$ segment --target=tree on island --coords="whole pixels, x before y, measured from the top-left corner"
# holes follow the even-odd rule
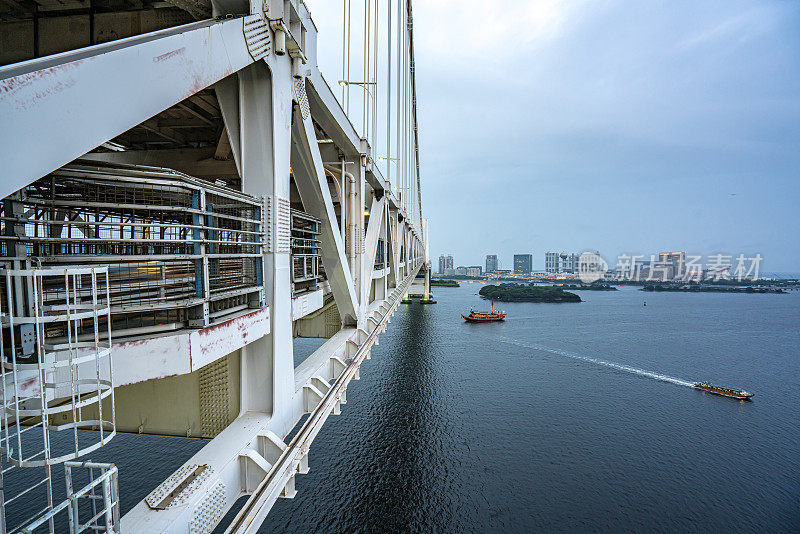
[[[600,281],[596,281],[589,284],[577,283],[572,283],[558,284],[555,286],[563,289],[580,290],[610,291],[616,291],[617,288],[606,283]]]

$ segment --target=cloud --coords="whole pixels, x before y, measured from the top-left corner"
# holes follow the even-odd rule
[[[769,6],[761,6],[732,16],[715,25],[704,28],[679,42],[674,49],[680,52],[690,52],[696,48],[719,42],[730,43],[744,43],[750,39],[769,31],[775,24],[774,10]]]
[[[423,50],[435,61],[462,63],[492,60],[503,61],[509,59],[534,43],[550,40],[556,37],[567,14],[576,5],[560,0],[508,0],[500,2],[489,2],[478,0],[442,0],[433,2],[416,2],[415,7],[415,26],[418,30],[416,36]]]
[[[458,264],[478,264],[486,253],[499,253],[507,264],[514,252],[533,252],[536,264],[542,264],[544,250],[598,249],[610,256],[623,249],[649,254],[665,247],[701,251],[710,244],[734,254],[762,243],[761,252],[776,270],[800,270],[800,244],[789,229],[797,227],[794,211],[800,192],[796,169],[800,166],[800,4],[792,2],[761,3],[739,0],[657,3],[611,0],[598,2],[417,0],[414,5],[424,211],[430,219],[432,256],[452,252]],[[481,219],[482,232],[465,234],[464,223]],[[327,54],[341,44],[341,34],[328,38]],[[337,29],[340,17],[327,20]]]

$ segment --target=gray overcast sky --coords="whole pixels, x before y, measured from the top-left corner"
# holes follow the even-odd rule
[[[716,253],[763,255],[762,271],[800,271],[798,208],[800,194],[800,3],[792,1],[758,2],[733,1],[530,1],[416,0],[414,6],[424,216],[430,219],[431,258],[435,264],[440,253],[453,253],[457,265],[483,264],[486,253],[497,253],[504,267],[510,267],[512,253],[534,253],[534,268],[543,268],[545,251],[597,249],[613,264],[618,253],[648,254],[666,249],[708,255]],[[334,84],[340,67],[341,2],[308,1],[321,35],[320,66]]]

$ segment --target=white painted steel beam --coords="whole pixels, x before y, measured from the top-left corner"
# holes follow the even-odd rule
[[[317,68],[313,68],[307,84],[309,104],[314,118],[348,158],[357,157],[362,153],[362,149],[360,137],[320,72]]]
[[[180,533],[191,532],[210,532],[229,508],[243,495],[251,495],[229,531],[255,533],[277,498],[294,495],[294,476],[308,472],[309,447],[329,415],[337,413],[346,400],[346,388],[351,380],[358,379],[360,367],[370,352],[414,277],[414,272],[382,302],[372,303],[370,316],[373,327],[369,333],[355,328],[343,329],[297,367],[292,383],[291,412],[278,417],[256,412],[245,412],[176,471],[174,475],[153,492],[151,496],[170,491],[179,481],[180,476],[200,466],[207,466],[199,480],[179,492],[175,505],[162,510],[150,506],[150,497],[137,504],[122,520],[122,532],[153,532]],[[284,443],[279,436],[285,435],[306,411],[312,412],[307,423],[290,443]]]
[[[357,322],[359,315],[359,303],[345,253],[344,246],[321,157],[310,113],[304,117],[299,107],[295,105],[294,119],[292,125],[292,170],[297,188],[302,199],[305,211],[322,221],[320,238],[322,259],[340,315],[348,322],[352,324]]]
[[[241,149],[242,188],[245,193],[271,198],[272,209],[269,222],[272,244],[264,251],[264,283],[272,321],[269,335],[245,347],[242,356],[242,387],[241,410],[246,411],[257,411],[280,417],[293,393],[292,380],[293,372],[291,270],[289,234],[290,230],[290,164],[291,84],[290,63],[287,58],[269,55],[266,64],[258,62],[238,72],[239,88],[238,96]]]
[[[399,303],[405,289],[416,274],[416,269],[376,310],[376,325],[360,345],[345,369],[330,387],[304,424],[272,467],[270,471],[249,498],[225,532],[231,534],[255,534],[282,491],[300,470],[308,455],[311,444],[329,416],[336,413],[350,381],[355,378],[361,365],[369,356],[372,346],[377,343],[378,335],[385,331],[387,322]]]
[[[374,265],[381,229],[383,225],[386,202],[385,196],[378,200],[373,197],[370,212],[370,216],[367,228],[365,240],[365,248],[366,252],[365,259],[365,270],[367,273],[364,283],[368,287],[371,282],[375,270]],[[368,289],[365,289],[365,294],[369,293]]]
[[[390,271],[388,282],[390,287],[395,287],[402,278],[399,273],[399,254],[397,238],[398,233],[397,228],[397,214],[395,209],[392,209],[390,203],[388,210],[389,216],[387,220],[388,242],[388,247],[387,262],[389,263]]]
[[[238,76],[228,76],[216,83],[214,87],[231,149],[239,175],[241,176],[242,172],[241,120],[240,111],[239,86],[239,81]]]
[[[243,32],[245,18],[199,22],[71,51],[0,68],[0,159],[3,163],[4,178],[0,187],[1,199],[182,100],[252,63]]]
[[[239,316],[199,330],[182,330],[175,334],[113,343],[114,360],[114,377],[116,387],[167,377],[191,373],[265,336],[270,334],[270,308],[249,311]]]

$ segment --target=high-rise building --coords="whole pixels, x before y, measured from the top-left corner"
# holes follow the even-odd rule
[[[580,254],[572,254],[565,252],[558,253],[554,252],[545,252],[545,272],[549,274],[568,273],[576,273],[578,269]]]
[[[480,266],[468,266],[467,269],[467,276],[477,277],[481,277],[482,275],[482,267]]]
[[[439,256],[439,274],[448,274],[448,269],[452,271],[453,267],[453,256],[448,254],[447,256],[443,254]]]
[[[532,254],[514,254],[514,273],[517,274],[530,275],[532,271]]]
[[[486,257],[485,270],[487,273],[496,271],[498,268],[498,260],[497,255],[487,255]]]
[[[659,262],[665,271],[664,276],[667,279],[679,279],[683,278],[686,271],[686,252],[661,252],[659,255]]]
[[[577,273],[579,268],[579,262],[580,254],[568,254],[562,252],[560,256],[562,265],[563,272],[568,273]]]
[[[641,259],[636,259],[631,263],[621,265],[617,264],[617,278],[641,281],[665,281],[687,279],[697,279],[700,275],[699,271],[687,272],[686,257],[685,252],[662,252],[657,255],[653,254]]]
[[[545,252],[545,273],[551,274],[558,273],[559,265],[559,254],[554,252]]]

